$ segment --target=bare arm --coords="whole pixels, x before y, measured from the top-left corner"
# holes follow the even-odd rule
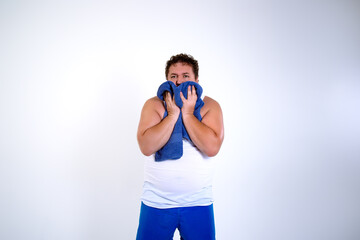
[[[210,98],[206,97],[204,100],[204,110],[202,119],[201,123],[193,114],[193,113],[197,97],[195,89],[189,88],[188,95],[188,99],[185,99],[181,93],[182,101],[183,101],[182,116],[185,127],[192,141],[197,147],[199,150],[208,156],[215,156],[219,151],[223,141],[224,137],[224,132],[222,111],[220,105],[214,100]]]
[[[163,147],[168,141],[171,135],[176,122],[179,116],[180,110],[176,105],[174,101],[170,96],[169,92],[165,97],[166,105],[167,103],[168,116],[163,119],[162,118],[161,112],[164,112],[164,107],[162,101],[155,97],[148,100],[144,105],[141,115],[137,134],[137,138],[139,145],[141,151],[144,155],[149,156],[157,151]]]

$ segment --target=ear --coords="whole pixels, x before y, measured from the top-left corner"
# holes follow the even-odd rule
[[[197,83],[199,82],[199,78],[197,77],[195,80],[196,84]]]

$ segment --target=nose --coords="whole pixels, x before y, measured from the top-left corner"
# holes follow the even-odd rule
[[[184,81],[183,77],[178,77],[176,81],[176,85],[178,86],[182,83],[184,82]]]

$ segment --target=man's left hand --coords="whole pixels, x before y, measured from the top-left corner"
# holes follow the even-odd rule
[[[180,96],[183,103],[183,105],[181,109],[183,115],[188,114],[189,114],[193,115],[197,99],[197,96],[195,86],[190,86],[188,87],[187,100],[184,96],[182,92],[180,92]]]

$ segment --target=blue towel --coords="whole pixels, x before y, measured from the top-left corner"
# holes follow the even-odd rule
[[[191,141],[182,120],[182,115],[180,111],[179,117],[175,125],[171,136],[167,143],[158,151],[155,154],[155,161],[173,160],[181,158],[183,154],[183,137]],[[171,96],[175,96],[175,102],[177,106],[181,109],[183,105],[180,95],[181,91],[187,100],[188,86],[195,86],[196,91],[197,95],[197,100],[195,106],[194,112],[194,116],[201,121],[200,109],[203,107],[204,103],[201,98],[202,90],[201,86],[198,83],[190,81],[185,82],[177,86],[171,81],[167,81],[160,85],[157,94],[158,98],[164,101],[164,97],[163,96],[165,92],[170,92]],[[164,118],[168,115],[166,103],[165,104],[165,109]]]

